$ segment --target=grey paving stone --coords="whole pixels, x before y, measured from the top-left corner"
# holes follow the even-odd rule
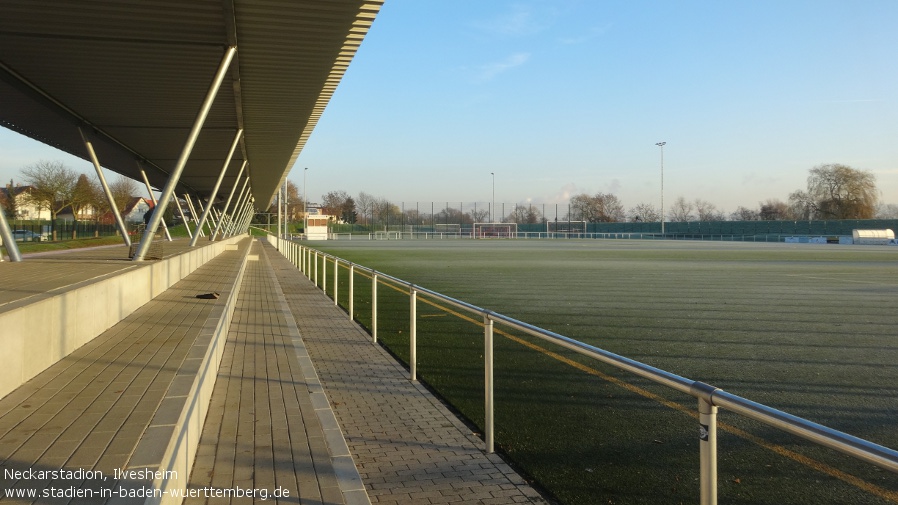
[[[371,338],[326,296],[269,245],[264,245],[265,250],[299,328],[305,349],[314,366],[372,502],[398,504],[443,503],[546,503],[544,499],[498,456],[484,454],[482,442],[421,385],[407,380],[408,372],[380,347],[371,343]]]

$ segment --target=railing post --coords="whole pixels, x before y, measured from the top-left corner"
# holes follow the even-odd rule
[[[339,261],[335,255],[334,260],[334,266],[333,291],[334,305],[339,307],[338,300],[338,283]]]
[[[327,293],[326,289],[327,277],[327,256],[322,254],[322,290],[325,295]]]
[[[700,382],[696,382],[691,386],[692,394],[698,398],[698,404],[700,428],[700,505],[717,505],[717,406],[713,405],[712,398],[717,388]]]
[[[410,348],[409,352],[410,380],[415,381],[417,380],[416,373],[416,309],[417,291],[413,284],[410,287],[410,311],[409,330]]]
[[[376,343],[377,341],[377,275],[376,271],[372,271],[372,292],[371,296],[372,314],[371,318],[372,320],[371,325],[371,329],[372,341]]]
[[[494,402],[493,379],[493,321],[486,312],[483,317],[484,325],[484,381],[485,391],[484,433],[485,449],[487,453],[494,453]]]
[[[350,262],[349,267],[348,292],[348,310],[350,321],[352,321],[354,317],[354,264]]]
[[[316,286],[318,285],[318,254],[317,249],[314,253],[313,259],[314,263],[313,270],[313,274],[314,276],[313,281]]]

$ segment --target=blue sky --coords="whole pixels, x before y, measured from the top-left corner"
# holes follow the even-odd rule
[[[898,203],[898,70],[893,53],[898,45],[898,2],[891,0],[721,2],[717,1],[469,0],[387,0],[382,10],[289,177],[301,187],[306,166],[309,199],[316,202],[326,191],[366,192],[396,202],[485,202],[492,199],[492,171],[495,175],[497,202],[565,203],[571,194],[613,192],[628,208],[640,203],[660,204],[660,154],[656,142],[664,141],[664,196],[666,207],[677,197],[706,199],[725,212],[772,198],[786,200],[791,191],[805,188],[808,169],[820,164],[841,163],[875,173],[884,203]],[[46,155],[10,139],[16,136],[4,130],[0,136],[3,154],[0,176],[7,180],[35,158],[60,159],[86,173],[91,166],[50,149]]]

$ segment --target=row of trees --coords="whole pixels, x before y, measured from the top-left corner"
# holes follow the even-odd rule
[[[39,209],[45,209],[49,211],[51,219],[55,221],[59,213],[70,206],[75,220],[88,208],[92,208],[96,211],[93,215],[95,219],[110,210],[107,198],[99,183],[86,175],[77,173],[60,162],[40,161],[22,169],[23,181],[30,187],[29,203]],[[137,184],[132,180],[123,176],[119,176],[109,184],[116,206],[122,211],[137,191]],[[4,198],[2,204],[7,215],[14,216],[18,215],[17,203],[14,197],[15,189],[11,181],[7,186],[7,193],[11,198]]]
[[[709,202],[701,199],[689,200],[679,196],[666,210],[665,220],[674,222],[738,220],[828,220],[843,219],[898,218],[898,205],[880,205],[874,174],[836,163],[812,168],[809,172],[807,189],[791,192],[787,203],[773,198],[761,203],[757,209],[740,208],[728,215]],[[493,220],[520,223],[538,223],[550,220],[545,214],[546,206],[514,205],[506,215],[498,216],[498,209],[475,208],[465,211],[448,207],[427,214],[416,209],[403,210],[387,199],[362,192],[355,198],[344,191],[332,191],[322,196],[321,211],[346,223],[388,223],[425,224],[429,222],[463,224]],[[54,221],[62,209],[70,206],[76,219],[88,206],[96,209],[95,217],[109,211],[109,205],[99,183],[85,175],[76,173],[59,162],[41,161],[22,170],[24,181],[33,188],[30,196],[34,205],[49,210]],[[556,213],[553,219],[594,222],[615,222],[632,221],[657,222],[661,220],[661,211],[652,204],[641,203],[627,210],[616,194],[598,193],[594,195],[582,194],[572,196],[565,214]],[[121,175],[109,185],[117,206],[122,211],[137,191],[137,184],[132,180]],[[288,213],[293,220],[300,220],[305,205],[296,185],[288,181],[287,188]],[[3,202],[7,215],[16,216],[15,199],[10,198]],[[14,194],[10,183],[9,194]]]
[[[708,201],[701,199],[689,200],[678,196],[666,210],[665,220],[672,222],[709,221],[814,220],[869,219],[873,218],[898,219],[898,205],[880,205],[874,174],[838,164],[816,166],[810,170],[806,190],[797,190],[790,194],[787,202],[770,198],[754,209],[740,207],[728,215]],[[488,208],[461,209],[447,208],[426,215],[417,209],[403,210],[388,200],[362,192],[355,199],[344,191],[332,191],[322,196],[322,213],[337,216],[343,223],[398,223],[413,224],[442,223],[467,224],[491,220],[519,223],[538,223],[550,220],[544,214],[545,206],[515,205],[508,214],[500,217],[491,216]],[[601,192],[594,195],[581,194],[571,197],[566,213],[555,218],[561,220],[596,222],[660,222],[661,210],[652,204],[642,203],[627,209],[615,194]]]

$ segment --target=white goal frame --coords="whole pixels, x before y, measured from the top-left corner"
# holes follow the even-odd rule
[[[433,225],[434,233],[442,234],[461,235],[461,225],[456,223],[457,224],[442,224],[436,223]]]
[[[517,238],[517,223],[474,223],[473,228],[473,236],[478,239],[485,238]]]
[[[587,221],[571,221],[563,220],[565,221],[558,220],[560,221],[546,221],[546,227],[547,233],[574,234],[583,234],[587,233]]]

